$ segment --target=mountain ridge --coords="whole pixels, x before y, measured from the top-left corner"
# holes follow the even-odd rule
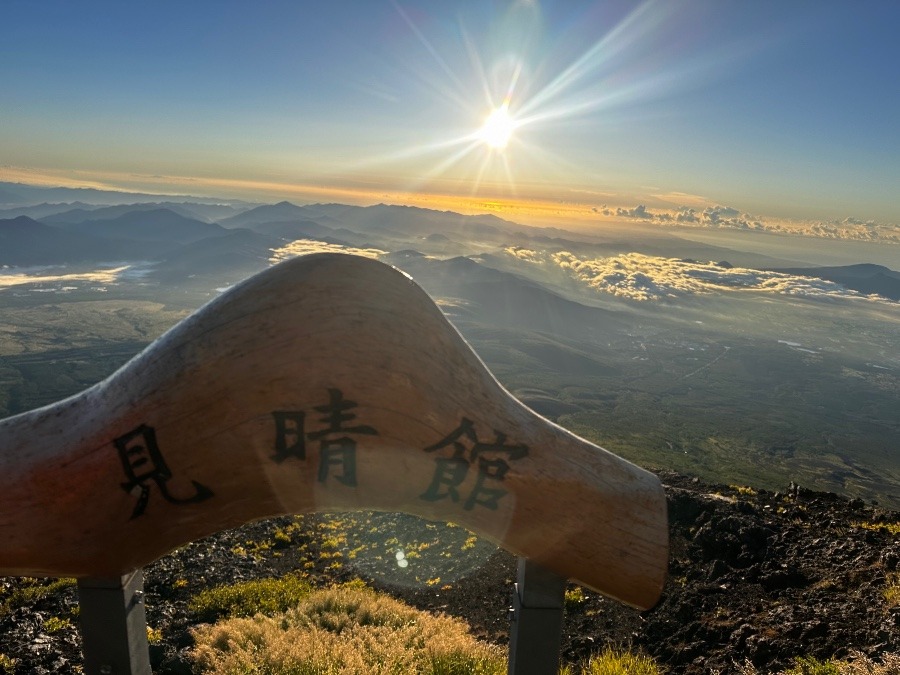
[[[13,219],[0,220],[0,265],[15,267],[48,264],[63,264],[69,262],[80,262],[92,260],[119,259],[131,245],[127,242],[95,237],[88,234],[71,232],[54,226],[45,224],[23,215]]]

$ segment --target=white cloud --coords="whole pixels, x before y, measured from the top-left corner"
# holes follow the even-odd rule
[[[272,265],[294,257],[315,253],[344,253],[358,255],[376,259],[388,252],[377,249],[364,249],[336,244],[332,244],[314,240],[299,239],[277,249],[272,249],[272,255],[269,260]]]
[[[543,262],[542,254],[536,251],[516,246],[511,246],[504,249],[504,252],[511,256],[524,261],[534,263],[539,263]]]
[[[857,298],[893,302],[876,296],[866,296],[835,283],[821,279],[746,268],[729,267],[712,262],[700,262],[692,260],[649,256],[638,253],[629,253],[604,258],[586,259],[565,251],[552,253],[529,251],[527,256],[508,251],[509,254],[532,263],[551,262],[588,287],[596,291],[638,301],[656,301],[694,295],[728,292],[751,291],[817,298]]]
[[[869,241],[880,241],[900,244],[900,226],[851,217],[826,222],[818,221],[800,221],[765,218],[740,211],[730,206],[718,205],[701,208],[697,206],[680,206],[674,209],[649,210],[643,203],[631,208],[618,207],[614,209],[604,205],[595,211],[605,217],[634,219],[666,225],[728,229],[754,230],[782,234],[814,236],[824,238]]]
[[[80,282],[92,282],[100,284],[108,284],[116,282],[122,274],[128,270],[130,266],[126,265],[121,267],[106,269],[101,269],[76,273],[51,273],[52,268],[44,268],[18,271],[14,272],[9,268],[0,268],[0,289],[29,284],[65,283]]]
[[[618,207],[613,211],[609,209],[604,210],[604,215],[615,215],[616,217],[620,217],[638,219],[652,220],[657,215],[647,211],[645,204],[640,204],[630,209]]]

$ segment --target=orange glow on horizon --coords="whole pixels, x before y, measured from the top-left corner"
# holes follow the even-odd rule
[[[54,171],[7,167],[0,169],[0,181],[17,182],[48,187],[90,188],[120,192],[140,192],[152,194],[162,199],[190,196],[208,198],[244,199],[250,201],[296,200],[300,202],[333,201],[361,206],[383,203],[457,212],[466,215],[492,214],[505,219],[535,226],[549,226],[563,224],[582,226],[600,223],[607,220],[595,212],[593,204],[557,200],[539,197],[508,197],[460,195],[449,192],[410,192],[401,190],[278,182],[229,178],[140,175],[110,172]]]
[[[445,189],[405,190],[391,187],[379,188],[377,183],[348,186],[224,178],[206,178],[67,170],[48,170],[7,166],[0,168],[0,181],[47,187],[90,188],[113,192],[147,194],[160,201],[196,198],[214,200],[244,200],[254,205],[287,200],[299,205],[328,202],[360,206],[385,204],[454,212],[466,215],[493,215],[524,226],[555,227],[585,234],[646,228],[669,228],[708,229],[708,224],[702,221],[682,223],[675,219],[688,203],[698,213],[719,203],[703,196],[651,187],[641,194],[615,193],[575,187],[534,186],[515,196],[502,195],[502,186],[494,189],[486,185],[479,195],[454,193],[454,188],[464,189],[468,184],[451,180],[437,181]],[[758,225],[763,231],[777,234],[823,236],[871,241],[874,233],[867,224],[842,223],[839,230],[822,235],[822,221],[759,215],[742,214],[741,218],[763,219]],[[878,240],[900,244],[900,226],[885,223],[877,229]],[[635,216],[636,205],[643,207],[641,215]],[[826,227],[839,227],[825,222]],[[74,194],[69,201],[79,199]]]

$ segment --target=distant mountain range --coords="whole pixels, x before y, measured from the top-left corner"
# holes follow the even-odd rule
[[[48,187],[9,182],[0,182],[0,205],[11,207],[18,207],[50,202],[79,202],[97,205],[118,205],[124,202],[156,202],[170,200],[174,197],[180,200],[201,204],[227,204],[235,206],[252,205],[251,203],[241,200],[199,197],[186,195],[181,196],[163,195],[138,192],[115,191],[89,188]]]
[[[295,205],[289,202],[255,206],[166,201],[105,206],[83,202],[53,205],[48,202],[0,211],[0,215],[25,211],[41,217],[23,215],[0,219],[0,265],[18,266],[137,260],[157,262],[152,276],[160,281],[191,278],[235,280],[266,267],[272,250],[299,239],[406,253],[391,255],[390,261],[413,274],[433,292],[465,298],[478,297],[485,315],[526,326],[530,320],[537,331],[548,325],[592,325],[591,317],[567,316],[582,311],[578,302],[566,307],[559,296],[547,305],[560,315],[541,315],[542,300],[534,296],[548,289],[519,277],[516,285],[498,276],[484,277],[481,271],[493,268],[496,275],[515,272],[514,260],[485,252],[477,262],[469,258],[437,260],[422,255],[419,251],[448,258],[474,245],[484,251],[512,245],[561,250],[584,250],[598,257],[634,249],[623,239],[597,239],[592,243],[564,237],[562,231],[530,229],[492,215],[467,216],[451,212],[382,204],[366,207],[332,204]],[[866,264],[836,267],[781,267],[773,260],[758,256],[766,269],[828,280],[859,292],[900,301],[900,273],[883,266]],[[661,236],[641,239],[642,251],[662,256],[673,255],[673,239]],[[680,250],[722,259],[729,250],[688,241]],[[4,194],[32,189],[28,186],[0,183]],[[519,311],[527,302],[528,312]]]
[[[275,204],[255,207],[229,218],[221,219],[220,224],[227,228],[240,227],[249,227],[266,223],[293,221],[303,221],[308,217],[306,209],[286,201]]]
[[[228,231],[218,225],[187,218],[168,209],[136,209],[113,218],[73,222],[60,222],[59,214],[55,218],[56,224],[38,221],[26,216],[0,220],[0,264],[14,266],[57,264],[72,262],[100,262],[114,260],[144,260],[158,258],[184,244],[224,234]]]
[[[20,216],[13,219],[0,220],[0,265],[13,266],[25,266],[70,263],[74,262],[118,260],[129,257],[129,250],[134,248],[133,242],[100,238],[85,233],[69,232],[63,229],[36,221],[26,216]]]
[[[80,202],[58,203],[47,203],[4,209],[0,209],[0,219],[7,219],[25,215],[37,220],[48,223],[72,223],[117,217],[136,210],[150,210],[162,208],[168,209],[187,217],[208,222],[215,222],[246,210],[246,208],[223,204],[204,204],[189,202],[164,202],[155,202],[121,204],[110,206],[102,206]]]
[[[756,276],[761,269],[823,279],[850,289],[900,301],[900,272],[878,265],[814,266],[657,232],[612,230],[590,235],[528,228],[490,215],[473,216],[390,205],[363,207],[336,204],[202,205],[175,200],[111,205],[41,202],[21,207],[29,212],[0,219],[0,266],[7,285],[0,287],[10,349],[27,349],[28,333],[17,329],[37,316],[32,333],[49,345],[80,348],[96,339],[98,317],[112,315],[117,323],[102,339],[151,335],[148,327],[170,319],[172,311],[196,307],[227,287],[269,266],[278,249],[336,250],[335,244],[383,251],[377,256],[407,273],[430,294],[497,376],[521,401],[574,431],[632,453],[627,458],[740,478],[749,484],[792,475],[892,500],[900,481],[890,458],[897,439],[897,306],[853,299],[830,284],[800,280],[798,287],[827,288],[819,295],[734,290],[687,292],[644,303],[616,291],[670,270],[673,289],[689,274],[707,275],[706,261],[719,261],[717,270]],[[46,373],[77,374],[83,355],[60,357],[48,351]],[[37,404],[24,387],[45,371],[20,362],[21,383],[0,388]],[[93,281],[98,267],[147,262],[111,272],[102,284]],[[647,258],[646,269],[631,270],[622,262],[630,252]],[[622,285],[609,290],[591,282],[619,276]],[[20,268],[68,264],[68,270],[24,270]],[[153,302],[121,312],[133,299]]]
[[[463,241],[475,236],[499,240],[520,226],[489,216],[465,216],[453,213],[384,205],[361,207],[334,204],[299,206],[286,202],[256,207],[221,219],[217,222],[207,222],[212,207],[220,213],[232,213],[235,209],[185,203],[163,202],[108,206],[98,206],[85,203],[62,205],[42,204],[5,211],[10,214],[25,211],[41,217],[22,215],[0,220],[3,236],[0,264],[15,266],[117,260],[172,260],[173,269],[184,267],[190,254],[196,256],[196,274],[204,277],[222,273],[233,276],[230,265],[235,259],[267,261],[270,249],[298,239],[311,239],[333,244],[396,249],[429,236],[446,238],[446,232]],[[223,236],[238,229],[251,230],[260,236],[252,237],[247,234],[227,238],[214,244],[219,256],[202,254],[203,245],[179,252],[180,246]]]
[[[400,237],[406,239],[420,239],[432,234],[486,237],[498,237],[521,233],[523,226],[487,214],[470,216],[448,211],[438,211],[414,207],[381,204],[365,207],[337,204],[316,204],[300,206],[284,201],[276,204],[259,206],[232,217],[219,221],[224,227],[257,227],[266,223],[311,222],[334,229],[342,227],[361,233]]]
[[[269,236],[241,228],[223,231],[221,235],[195,241],[179,248],[167,256],[155,266],[151,273],[153,278],[165,282],[183,282],[188,279],[198,279],[206,283],[234,283],[269,266],[270,250],[281,243],[277,237]]]
[[[615,312],[586,306],[566,299],[535,282],[518,275],[494,269],[462,256],[446,260],[430,258],[415,251],[403,251],[387,256],[385,260],[408,273],[434,297],[460,299],[460,305],[445,308],[448,313],[458,315],[461,320],[475,320],[481,323],[543,332],[577,340],[589,340],[621,328],[622,322]]]
[[[220,236],[228,231],[219,225],[190,218],[165,208],[147,209],[139,209],[125,212],[115,217],[96,219],[86,219],[75,222],[65,222],[61,220],[62,214],[46,219],[42,222],[53,224],[62,229],[98,237],[111,238],[122,238],[140,242],[153,241],[185,244],[209,237]]]

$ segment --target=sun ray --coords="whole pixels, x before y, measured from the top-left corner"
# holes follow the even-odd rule
[[[473,141],[458,150],[457,152],[449,156],[423,174],[409,186],[410,189],[419,188],[427,184],[437,177],[447,172],[454,166],[462,161],[477,149],[478,142]]]
[[[538,189],[547,183],[548,172],[561,176],[577,172],[572,163],[566,161],[570,149],[540,143],[556,125],[580,119],[596,128],[606,126],[606,133],[638,116],[658,115],[658,108],[636,109],[633,104],[658,98],[692,83],[720,67],[722,53],[711,59],[709,52],[679,53],[685,40],[673,40],[685,26],[671,5],[655,0],[642,1],[599,36],[584,40],[585,49],[572,56],[568,44],[548,45],[537,40],[539,25],[535,20],[526,26],[510,13],[498,15],[471,32],[460,17],[454,33],[458,53],[444,51],[449,43],[431,39],[399,2],[391,0],[392,5],[429,56],[412,62],[411,71],[423,88],[434,93],[443,105],[442,111],[455,109],[474,126],[424,142],[419,133],[414,143],[397,151],[353,162],[345,169],[349,172],[413,162],[418,166],[412,182],[418,186],[444,181],[460,194],[505,187],[516,195],[523,184]],[[610,11],[605,8],[582,16],[584,26],[600,18],[592,13],[601,11],[605,21]],[[659,45],[677,45],[665,50]],[[585,183],[597,177],[584,176]],[[574,39],[588,37],[575,33]],[[600,111],[601,117],[588,115]]]
[[[589,75],[593,74],[604,65],[609,65],[613,59],[663,20],[662,11],[657,9],[657,14],[653,15],[650,9],[659,7],[658,3],[649,0],[640,5],[608,33],[601,38],[523,105],[522,114],[524,115],[534,108],[538,108],[546,102],[559,97]],[[655,18],[648,19],[648,15]]]
[[[508,185],[513,196],[517,198],[518,193],[516,184],[510,164],[510,161],[508,156],[504,154],[501,158],[506,176]]]
[[[472,183],[472,188],[470,191],[470,196],[475,196],[478,192],[485,172],[491,160],[488,155],[483,156],[477,173]]]
[[[493,107],[492,93],[489,86],[486,70],[480,55],[467,30],[461,26],[461,34],[465,48],[476,74],[478,82],[481,87],[485,103],[489,107]]]
[[[460,80],[436,49],[422,32],[404,9],[400,6],[396,0],[391,0],[393,6],[427,51],[434,59],[444,73],[456,87],[457,91],[455,92],[450,91],[446,92],[450,98],[455,99],[464,106],[465,104],[465,93],[467,88]]]

